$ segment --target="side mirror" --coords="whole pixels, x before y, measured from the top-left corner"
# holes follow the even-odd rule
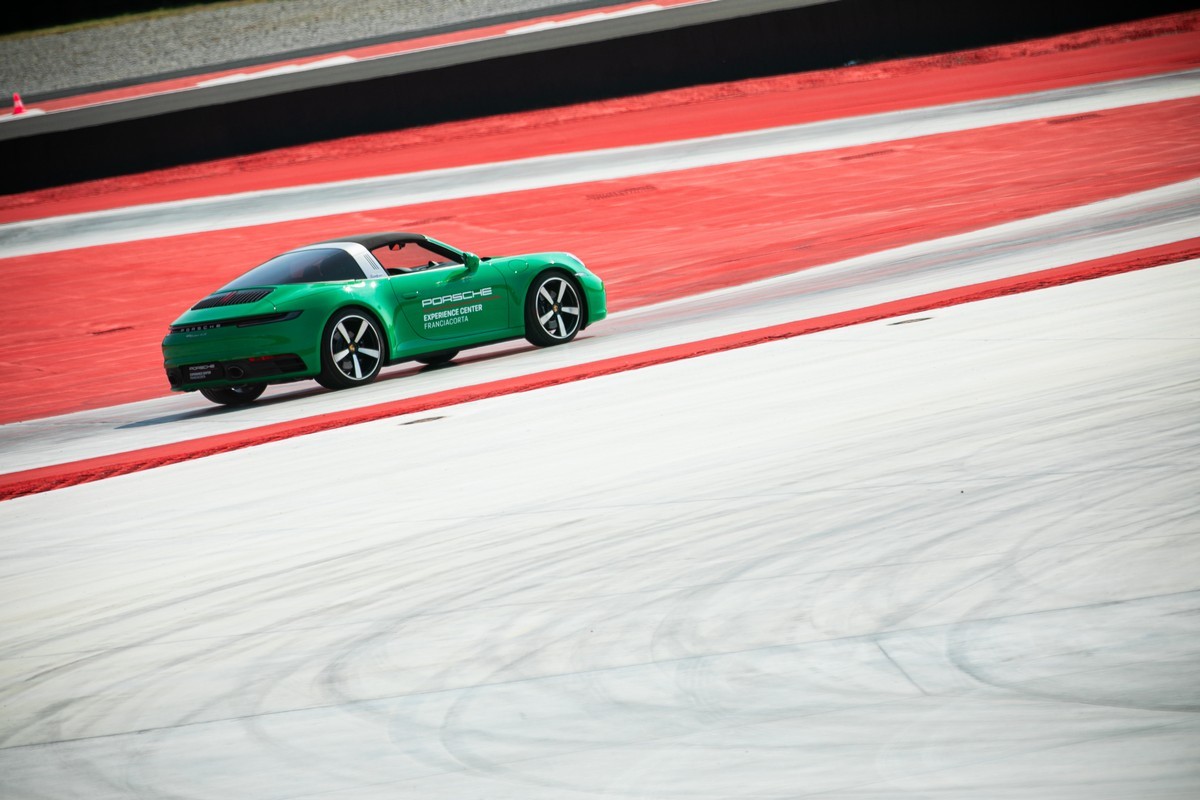
[[[470,252],[463,252],[464,265],[468,272],[474,272],[479,268],[481,261],[479,256]]]

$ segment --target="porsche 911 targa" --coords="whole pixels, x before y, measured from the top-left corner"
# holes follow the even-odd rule
[[[604,283],[570,253],[544,253],[484,258],[420,234],[393,232],[351,236],[296,248],[266,261],[194,305],[173,323],[163,342],[164,366],[173,391],[199,391],[212,402],[234,406],[255,401],[269,384],[313,378],[329,389],[344,389],[372,382],[383,366],[412,360],[425,364],[446,363],[463,349],[521,337],[538,346],[568,343],[583,329],[607,315]]]

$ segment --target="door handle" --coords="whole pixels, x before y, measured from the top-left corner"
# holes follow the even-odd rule
[[[403,299],[414,299],[419,296],[419,292],[408,292],[403,294]]]

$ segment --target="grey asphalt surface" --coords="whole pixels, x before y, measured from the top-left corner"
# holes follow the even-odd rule
[[[24,34],[0,38],[0,98],[7,100],[15,90],[27,97],[79,87],[99,85],[316,48],[383,37],[401,38],[418,31],[508,15],[533,14],[540,10],[602,5],[594,0],[362,0],[351,4],[334,0],[268,0],[258,3],[197,9],[163,17],[137,20],[51,34]]]

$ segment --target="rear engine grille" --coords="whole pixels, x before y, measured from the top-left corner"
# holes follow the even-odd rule
[[[197,310],[243,304],[254,303],[266,297],[272,290],[268,289],[253,289],[251,290],[240,290],[219,294],[212,295],[202,300],[193,306],[191,310]]]

